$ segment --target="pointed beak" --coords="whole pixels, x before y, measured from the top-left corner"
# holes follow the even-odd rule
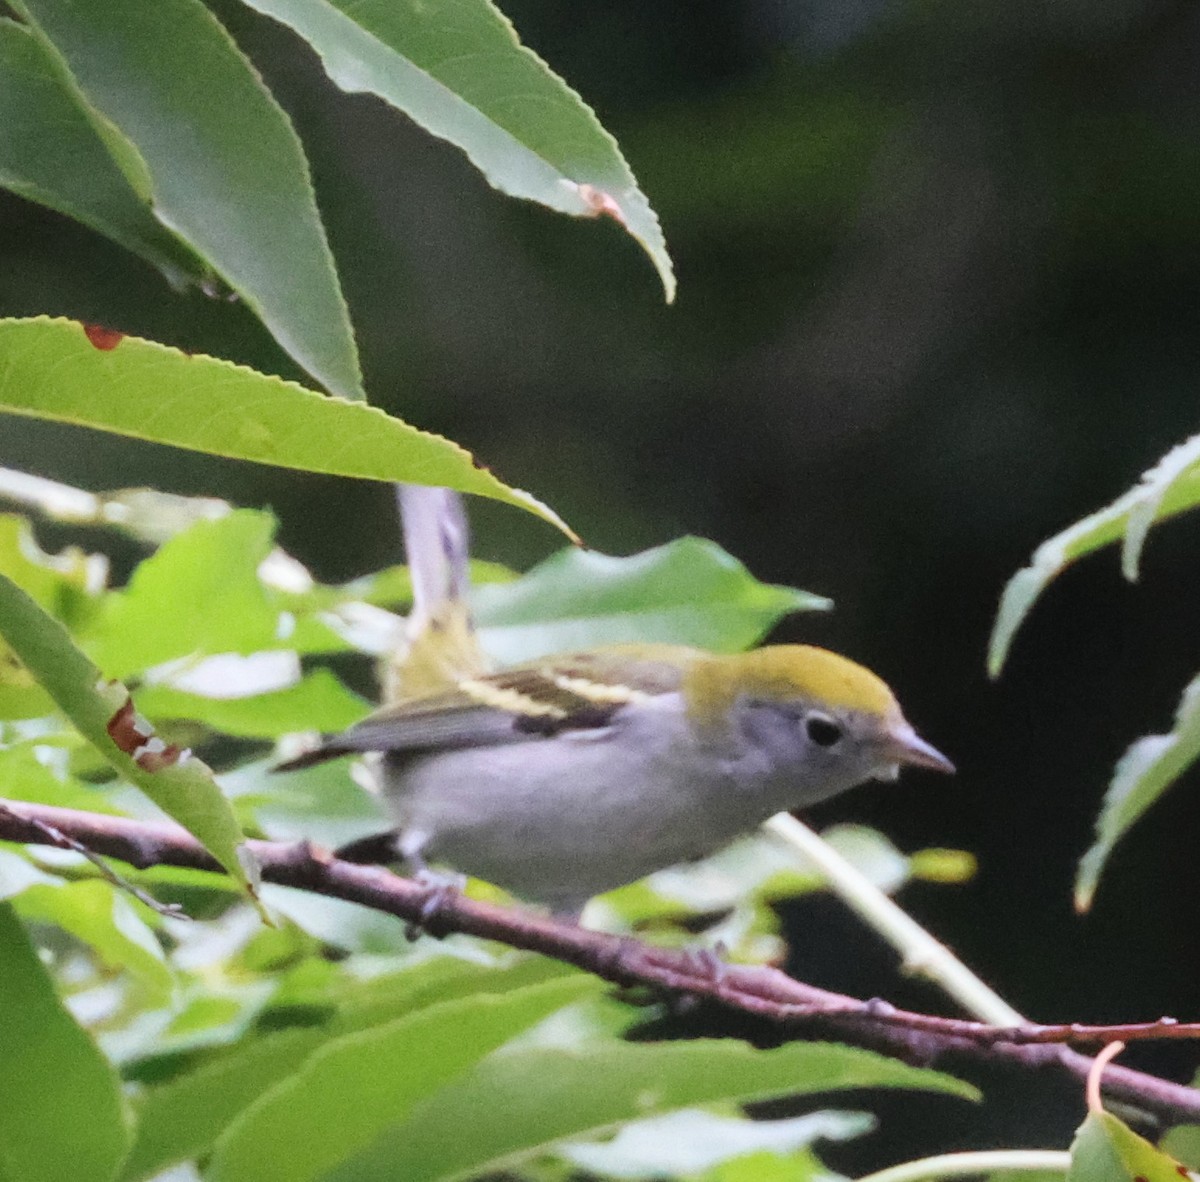
[[[889,752],[900,764],[921,767],[947,774],[953,774],[956,769],[952,762],[918,735],[912,727],[905,723],[893,730],[889,742]]]

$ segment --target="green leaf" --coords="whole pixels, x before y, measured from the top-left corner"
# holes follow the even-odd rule
[[[261,888],[263,901],[273,915],[283,917],[330,948],[353,954],[384,956],[402,955],[408,943],[403,926],[393,917],[374,908],[316,893],[268,883]]]
[[[42,606],[69,625],[77,625],[90,616],[107,577],[107,561],[103,556],[87,554],[73,545],[55,556],[40,550],[27,519],[14,514],[0,514],[0,570]]]
[[[32,886],[17,899],[15,906],[22,918],[55,924],[92,948],[109,969],[129,972],[149,989],[151,1004],[166,1004],[170,998],[174,977],[166,964],[163,950],[128,898],[108,882],[93,880],[53,885]]]
[[[199,522],[164,545],[136,567],[126,590],[107,596],[101,613],[85,639],[91,656],[108,676],[125,677],[175,659],[230,652],[248,654],[275,645],[280,618],[256,572],[272,547],[276,521],[268,514],[242,509],[219,520]]]
[[[1123,538],[1122,572],[1129,581],[1136,581],[1142,548],[1151,525],[1200,505],[1200,436],[1195,436],[1173,449],[1130,490],[1109,506],[1085,518],[1041,544],[1034,553],[1030,565],[1015,574],[1005,588],[989,645],[988,667],[992,676],[999,675],[1016,632],[1043,589],[1072,562]]]
[[[313,45],[334,82],[348,92],[374,94],[388,102],[432,134],[459,147],[497,190],[574,216],[614,218],[643,246],[659,273],[668,302],[674,298],[675,280],[660,225],[616,144],[587,105],[531,51],[520,45],[511,23],[487,0],[446,0],[433,7],[412,0],[245,0],[249,6],[288,25]]]
[[[394,565],[353,579],[347,583],[329,585],[315,584],[304,590],[281,593],[281,597],[296,614],[333,609],[347,603],[362,603],[391,608],[406,608],[412,603],[412,580],[406,565]],[[469,563],[470,582],[474,587],[515,581],[520,575],[502,564],[472,558]]]
[[[505,996],[553,981],[573,980],[587,996],[602,989],[575,969],[548,958],[504,950],[493,956],[481,955],[480,944],[464,941],[457,945],[458,955],[438,954],[396,972],[364,980],[346,979],[338,987],[334,998],[339,1011],[330,1028],[340,1034],[379,1026],[421,1009],[469,997]],[[451,944],[445,951],[451,953],[457,947]],[[471,960],[460,959],[463,955],[475,957]]]
[[[107,560],[99,555],[88,555],[73,546],[56,555],[45,554],[39,546],[25,517],[0,513],[0,571],[55,617],[74,627],[81,626],[94,612],[107,576]],[[43,717],[54,712],[54,703],[4,641],[0,639],[0,719],[25,719]]]
[[[427,1006],[462,996],[502,993],[562,972],[563,968],[541,958],[521,958],[511,970],[441,956],[412,968],[362,982],[340,975],[331,993],[321,992],[315,1000],[336,1006],[336,1018],[322,1026],[249,1039],[178,1078],[147,1090],[137,1099],[137,1138],[122,1175],[125,1182],[151,1177],[168,1165],[208,1153],[220,1135],[248,1106],[271,1087],[293,1075],[317,1048],[352,1031],[381,1025]]]
[[[975,1097],[973,1088],[945,1075],[908,1066],[869,1052],[833,1044],[796,1043],[764,1052],[730,1040],[699,1040],[685,1043],[617,1044],[575,1051],[513,1050],[482,1063],[462,1080],[429,1096],[412,1114],[343,1167],[329,1174],[330,1182],[370,1182],[383,1177],[403,1178],[407,1182],[443,1182],[504,1170],[564,1138],[593,1135],[628,1121],[706,1103],[739,1102],[869,1087],[904,1087]]]
[[[38,758],[34,748],[36,743],[29,741],[0,749],[0,782],[3,786],[3,795],[9,799],[106,814],[117,814],[121,811],[115,808],[104,793],[92,786],[72,778],[61,778]],[[52,711],[55,705],[47,696]]]
[[[89,427],[202,452],[283,467],[370,480],[438,485],[503,501],[531,511],[570,534],[558,516],[532,497],[501,482],[457,445],[362,404],[329,397],[231,363],[127,336],[111,349],[93,347],[78,321],[40,317],[29,319],[0,319],[0,353],[5,363],[0,375],[0,411]]]
[[[232,811],[212,777],[211,771],[198,759],[170,750],[138,755],[139,748],[153,738],[135,729],[138,725],[128,693],[119,683],[105,682],[96,666],[75,646],[65,629],[5,576],[0,573],[0,634],[88,742],[121,774],[194,835],[239,882],[250,888],[249,865],[240,859],[242,834]]]
[[[285,734],[305,730],[337,732],[362,719],[372,708],[370,703],[350,691],[327,670],[317,670],[292,686],[276,691],[244,697],[212,698],[159,686],[149,686],[138,693],[139,706],[150,718],[189,719],[230,735],[246,738],[276,739]]]
[[[1116,1117],[1106,1112],[1091,1112],[1077,1132],[1071,1148],[1071,1165],[1067,1175],[1067,1182],[1177,1182],[1184,1172],[1180,1164],[1135,1133]]]
[[[221,782],[228,796],[235,801],[240,816],[251,815],[254,824],[269,840],[286,841],[309,840],[332,849],[366,836],[386,831],[391,825],[380,797],[360,787],[344,768],[331,763],[319,764],[285,776],[274,774],[274,758],[246,763],[223,774]],[[342,907],[356,907],[338,900],[321,900]],[[373,912],[375,919],[388,919],[379,912]]]
[[[1161,1149],[1184,1164],[1190,1170],[1194,1172],[1200,1169],[1200,1125],[1190,1124],[1176,1126],[1167,1131],[1161,1142]],[[1193,1078],[1192,1087],[1196,1087],[1197,1081]]]
[[[6,644],[0,641],[0,720],[19,720],[39,718],[51,713],[54,708],[53,701],[20,664]]]
[[[181,1007],[178,1003],[171,1010],[146,1014],[141,1021],[105,1031],[104,1046],[110,1057],[127,1071],[133,1073],[148,1060],[168,1063],[229,1046],[247,1037],[267,999],[271,986],[269,981],[253,980],[234,985],[220,980],[218,970],[207,982],[192,986]],[[195,924],[197,944],[212,938],[212,931]],[[221,957],[210,953],[211,968],[216,969]],[[267,930],[253,921],[253,931]]]
[[[206,1177],[210,1182],[308,1182],[368,1144],[386,1127],[404,1119],[419,1100],[463,1073],[484,1056],[536,1022],[594,989],[594,981],[573,977],[496,996],[476,997],[430,1006],[413,1015],[336,1040],[315,1053],[301,1069],[250,1106],[217,1143]],[[408,1177],[402,1169],[381,1176]]]
[[[1090,908],[1102,870],[1115,844],[1172,783],[1200,756],[1200,676],[1186,687],[1177,711],[1173,729],[1167,734],[1146,736],[1133,743],[1118,762],[1096,823],[1096,840],[1081,860],[1075,885],[1075,906],[1082,913]]]
[[[58,63],[27,27],[10,20],[0,20],[0,108],[6,115],[0,126],[0,184],[27,200],[34,201],[80,221],[154,264],[175,284],[189,277],[206,278],[209,272],[176,237],[160,224],[129,184],[64,79]]]
[[[838,1177],[810,1151],[800,1151],[783,1157],[767,1151],[762,1151],[720,1164],[700,1177],[694,1182],[837,1182]]]
[[[199,0],[109,0],[101,5],[72,3],[68,0],[20,0],[16,5],[62,65],[121,166],[138,175],[157,219],[195,249],[247,303],[287,353],[332,392],[350,398],[364,398],[353,334],[312,188],[307,161],[291,123],[223,27]]]
[[[1062,1169],[1042,1168],[999,1168],[986,1175],[985,1182],[1063,1182],[1069,1168],[1065,1165]],[[1039,1152],[1014,1150],[1009,1152],[1016,1154],[1023,1152]]]
[[[562,550],[514,582],[479,588],[473,600],[484,646],[499,663],[510,664],[551,653],[614,643],[649,641],[688,644],[719,651],[738,651],[758,642],[781,617],[793,611],[828,610],[831,601],[806,592],[756,581],[742,564],[709,540],[687,537],[629,557],[612,557],[585,550]]]
[[[0,1055],[0,1176],[7,1182],[104,1182],[113,1177],[130,1143],[116,1074],[86,1033],[71,1018],[59,1000],[49,978],[10,907],[0,904],[0,1029],[4,1051]]]
[[[148,1090],[137,1105],[137,1138],[120,1177],[126,1182],[150,1178],[169,1166],[207,1152],[222,1130],[265,1090],[296,1071],[304,1061],[329,1036],[319,1028],[284,1032],[252,1041],[164,1086]]]

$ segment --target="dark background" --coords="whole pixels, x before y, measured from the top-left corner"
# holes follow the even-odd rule
[[[1017,1007],[1036,1019],[1101,1021],[1199,1013],[1195,775],[1184,779],[1117,850],[1089,917],[1072,915],[1070,885],[1115,760],[1134,737],[1167,726],[1181,690],[1200,665],[1195,578],[1200,532],[1188,519],[1153,533],[1139,587],[1121,582],[1113,552],[1089,560],[1055,584],[1023,630],[1002,680],[986,680],[984,650],[1001,587],[1041,539],[1121,493],[1170,446],[1196,430],[1200,226],[1200,8],[1126,0],[998,0],[969,5],[923,0],[633,0],[585,5],[513,0],[505,8],[526,40],[578,89],[616,136],[662,220],[681,278],[678,305],[666,308],[647,260],[612,224],[574,222],[497,197],[461,157],[373,100],[340,95],[293,37],[237,8],[217,5],[297,122],[310,154],[375,402],[471,447],[506,479],[546,498],[597,548],[623,554],[689,531],[718,539],[761,577],[834,596],[837,612],[787,621],[777,638],[825,643],[871,665],[891,682],[918,728],[960,765],[953,782],[919,772],[824,806],[814,819],[871,822],[907,849],[943,845],[976,851],[981,869],[969,886],[908,888],[903,901]],[[97,489],[138,482],[276,508],[285,545],[325,577],[347,577],[398,557],[388,489],[227,463],[41,424],[0,419],[0,461]],[[172,293],[154,272],[83,229],[10,197],[0,197],[0,314],[68,314],[298,376],[242,308]],[[1062,1145],[1083,1110],[1077,1091],[1002,1079],[986,1112],[928,1101],[936,1120],[885,1125],[890,1154],[903,1127],[915,1152],[990,1144]],[[796,971],[824,985],[939,1006],[933,990],[896,981],[893,957],[827,899],[803,903],[791,917]],[[478,504],[477,552],[523,566],[558,544],[550,530],[508,509]],[[1127,1059],[1187,1078],[1194,1051],[1133,1051]]]

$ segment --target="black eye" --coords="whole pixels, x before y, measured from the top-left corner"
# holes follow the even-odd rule
[[[831,719],[823,715],[815,714],[808,717],[805,724],[807,734],[810,740],[817,745],[826,748],[834,746],[842,737],[843,732],[841,727]]]

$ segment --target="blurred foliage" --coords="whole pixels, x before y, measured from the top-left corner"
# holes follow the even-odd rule
[[[340,843],[378,825],[379,807],[336,767],[276,778],[267,769],[295,726],[337,726],[365,710],[372,661],[392,643],[407,594],[386,491],[329,477],[362,461],[330,417],[309,423],[299,471],[287,473],[214,457],[287,455],[295,397],[264,427],[247,401],[305,375],[449,434],[550,501],[591,543],[624,553],[693,530],[723,539],[765,580],[695,539],[637,557],[592,599],[602,557],[561,555],[493,600],[495,651],[518,657],[559,594],[596,612],[596,637],[612,638],[612,607],[631,595],[634,621],[730,648],[754,641],[788,608],[818,604],[785,586],[799,580],[837,595],[837,647],[868,655],[945,734],[970,790],[878,795],[854,806],[886,828],[832,831],[877,883],[962,881],[973,863],[953,850],[898,851],[929,840],[978,847],[985,871],[973,893],[912,889],[923,909],[1038,1009],[1077,1014],[1193,1005],[1192,825],[1160,821],[1134,892],[1081,934],[1048,903],[1057,868],[1084,842],[1100,776],[1196,667],[1191,593],[1127,620],[1099,582],[1028,642],[1001,690],[985,694],[978,666],[997,588],[1037,538],[1100,502],[1195,425],[1195,335],[1200,24],[1191,5],[1153,0],[958,5],[901,0],[612,3],[587,11],[531,0],[505,5],[526,37],[615,127],[671,237],[684,294],[668,316],[617,226],[623,222],[672,284],[656,216],[592,111],[479,0],[455,0],[462,24],[422,29],[423,5],[173,0],[114,7],[19,0],[0,33],[0,292],[8,355],[21,333],[79,332],[29,318],[61,315],[163,343],[173,373],[126,372],[140,342],[101,330],[56,409],[50,350],[4,391],[9,408],[47,421],[5,418],[0,461],[86,487],[159,486],[201,501],[137,488],[99,497],[67,486],[61,513],[25,482],[4,492],[57,524],[0,520],[0,571],[33,598],[16,613],[56,665],[94,661],[123,675],[162,735],[212,763],[238,825],[262,835]],[[560,1064],[589,1047],[617,1076],[637,1058],[616,1039],[639,1015],[614,999],[586,997],[537,1022],[537,1014],[581,985],[551,966],[465,941],[409,948],[386,917],[273,887],[262,893],[280,926],[265,929],[229,881],[160,868],[134,877],[201,921],[158,916],[68,854],[0,848],[0,891],[37,943],[0,907],[5,1052],[0,1058],[0,1174],[15,1178],[111,1178],[135,1133],[126,1179],[201,1160],[235,1122],[249,1130],[290,1076],[341,1080],[385,1029],[398,1045],[494,1007],[456,1050],[479,1059],[407,1119],[421,1133],[444,1098],[505,1123],[525,1101],[522,1147],[471,1165],[561,1181],[576,1170],[535,1136]],[[686,872],[671,872],[594,902],[592,920],[674,942],[701,934],[747,959],[779,958],[786,947],[773,901],[800,894],[818,927],[792,951],[846,989],[876,992],[881,969],[870,948],[822,918],[812,880],[755,842]],[[934,1083],[870,1059],[798,1047],[788,1087],[742,1047],[700,1045],[679,1055],[684,1074],[719,1084],[739,1056],[763,1074],[740,1090],[676,1097],[690,1149],[718,1143],[745,1151],[728,1160],[669,1157],[673,1126],[628,1127],[588,1169],[691,1171],[712,1182],[822,1177],[856,1151],[747,1123],[735,1102],[796,1091],[794,1076],[831,1054],[852,1082]],[[14,797],[144,816],[154,812],[66,722],[17,652],[0,643],[0,768]],[[1042,582],[1085,551],[1122,533],[1131,574],[1149,523],[1192,505],[1187,444],[1130,495],[1042,547],[997,625],[1010,635]],[[1140,740],[1117,767],[1091,867],[1193,755],[1190,690],[1171,734]],[[985,1141],[1062,1139],[1078,1102],[1023,1086],[1024,1120],[991,1103],[973,1135]],[[483,506],[481,548],[519,570],[546,552],[550,532]],[[646,1089],[586,1128],[599,1059],[579,1071],[577,1145],[647,1116]],[[219,421],[204,415],[230,370],[195,392],[196,352],[246,365]],[[585,230],[492,198],[459,149],[504,190],[604,223]],[[954,1124],[886,1122],[888,1156],[944,1143]],[[1078,1177],[1156,1176],[1163,1162],[1090,1154]],[[212,451],[209,457],[77,430],[81,423]],[[347,1163],[347,1179],[397,1157],[384,1138]],[[392,422],[420,463],[445,445]],[[267,515],[228,511],[227,502],[278,506],[285,552]],[[672,1056],[649,1043],[637,1068],[656,1080]],[[507,1021],[531,1024],[514,1046],[489,1050]],[[492,65],[443,49],[469,33]],[[712,593],[697,611],[677,590],[694,577]],[[447,150],[395,117],[398,109],[455,145]],[[564,616],[549,646],[590,632]],[[261,1167],[225,1148],[228,1176]],[[449,448],[464,477],[497,488]],[[360,406],[316,409],[348,423]]]
[[[1186,1168],[1178,1161],[1133,1131],[1111,1113],[1098,1110],[1090,1113],[1078,1131],[1072,1147],[1071,1167],[1067,1174],[1068,1182],[1123,1182],[1144,1177],[1149,1182],[1165,1182],[1187,1174]]]
[[[195,921],[157,912],[98,875],[90,861],[60,850],[0,847],[0,897],[30,928],[71,1013],[98,1040],[80,1079],[118,1067],[128,1083],[134,1121],[96,1109],[82,1125],[94,1134],[64,1177],[112,1178],[132,1128],[132,1148],[117,1176],[133,1182],[189,1160],[214,1179],[384,1178],[438,1178],[486,1172],[498,1163],[552,1163],[559,1138],[603,1132],[655,1113],[684,1112],[710,1146],[696,1158],[698,1131],[689,1136],[689,1175],[763,1152],[811,1175],[813,1138],[857,1136],[869,1123],[834,1112],[757,1126],[737,1114],[736,1102],[799,1092],[883,1086],[962,1090],[949,1079],[845,1048],[801,1044],[764,1054],[731,1042],[620,1045],[620,1035],[641,1016],[581,973],[464,938],[410,946],[398,922],[355,905],[268,884],[260,895],[276,926],[267,928],[230,882],[159,868],[133,875],[138,886],[184,904]],[[340,844],[385,825],[379,803],[336,763],[288,777],[271,775],[273,740],[284,749],[317,723],[344,726],[369,708],[326,669],[304,667],[315,654],[354,651],[367,661],[394,642],[399,619],[369,597],[405,607],[406,584],[389,571],[326,587],[274,545],[272,516],[249,510],[185,513],[170,499],[162,506],[180,528],[135,567],[125,587],[108,588],[102,555],[43,553],[27,520],[11,515],[5,583],[36,595],[46,608],[16,610],[0,595],[0,629],[25,653],[29,635],[45,635],[41,659],[68,668],[89,654],[104,674],[126,677],[145,720],[142,736],[183,737],[214,764],[239,827],[267,837]],[[575,643],[656,638],[678,600],[678,573],[724,593],[687,605],[688,638],[720,650],[752,639],[782,613],[815,603],[801,593],[759,584],[716,545],[687,539],[629,559],[558,557],[548,568],[486,586],[484,643],[497,640],[510,661],[545,652],[562,630],[553,606],[568,604]],[[823,883],[763,838],[753,838],[693,867],[670,870],[593,902],[592,922],[672,943],[720,942],[738,960],[777,960],[783,953],[773,901],[821,889]],[[139,816],[154,815],[151,804],[99,766],[64,716],[41,713],[38,686],[13,680],[0,738],[0,767],[6,797]],[[889,891],[903,886],[923,855],[908,859],[872,830],[829,834],[863,871]],[[625,1178],[642,1152],[633,1126],[620,1147],[591,1149],[593,1174]],[[58,1099],[24,1112],[30,1145],[62,1118]],[[56,1044],[81,1046],[65,1014],[45,1027],[47,1070],[55,1069]],[[437,1130],[485,1110],[502,1115],[491,1129],[474,1116],[453,1136]],[[666,1140],[650,1130],[655,1151],[646,1170],[662,1172]],[[210,842],[209,815],[178,818]],[[53,633],[69,617],[76,648]],[[341,626],[366,612],[376,630]],[[58,1005],[45,978],[38,1006]],[[527,1036],[498,1059],[492,1054],[524,1031]],[[12,1179],[51,1177],[20,1166]],[[92,571],[80,610],[80,570]]]
[[[1107,545],[1122,542],[1121,572],[1131,583],[1137,580],[1142,552],[1149,530],[1156,522],[1195,508],[1200,502],[1200,437],[1193,438],[1169,452],[1154,469],[1144,474],[1139,484],[1111,505],[1087,517],[1039,546],[1030,565],[1016,574],[1005,588],[991,641],[989,663],[993,675],[999,674],[1017,629],[1043,588],[1072,562]],[[1077,910],[1086,911],[1091,905],[1102,870],[1116,842],[1150,805],[1200,757],[1200,679],[1194,679],[1185,691],[1170,734],[1148,736],[1131,745],[1118,764],[1097,823],[1097,838],[1081,861],[1074,891]]]

